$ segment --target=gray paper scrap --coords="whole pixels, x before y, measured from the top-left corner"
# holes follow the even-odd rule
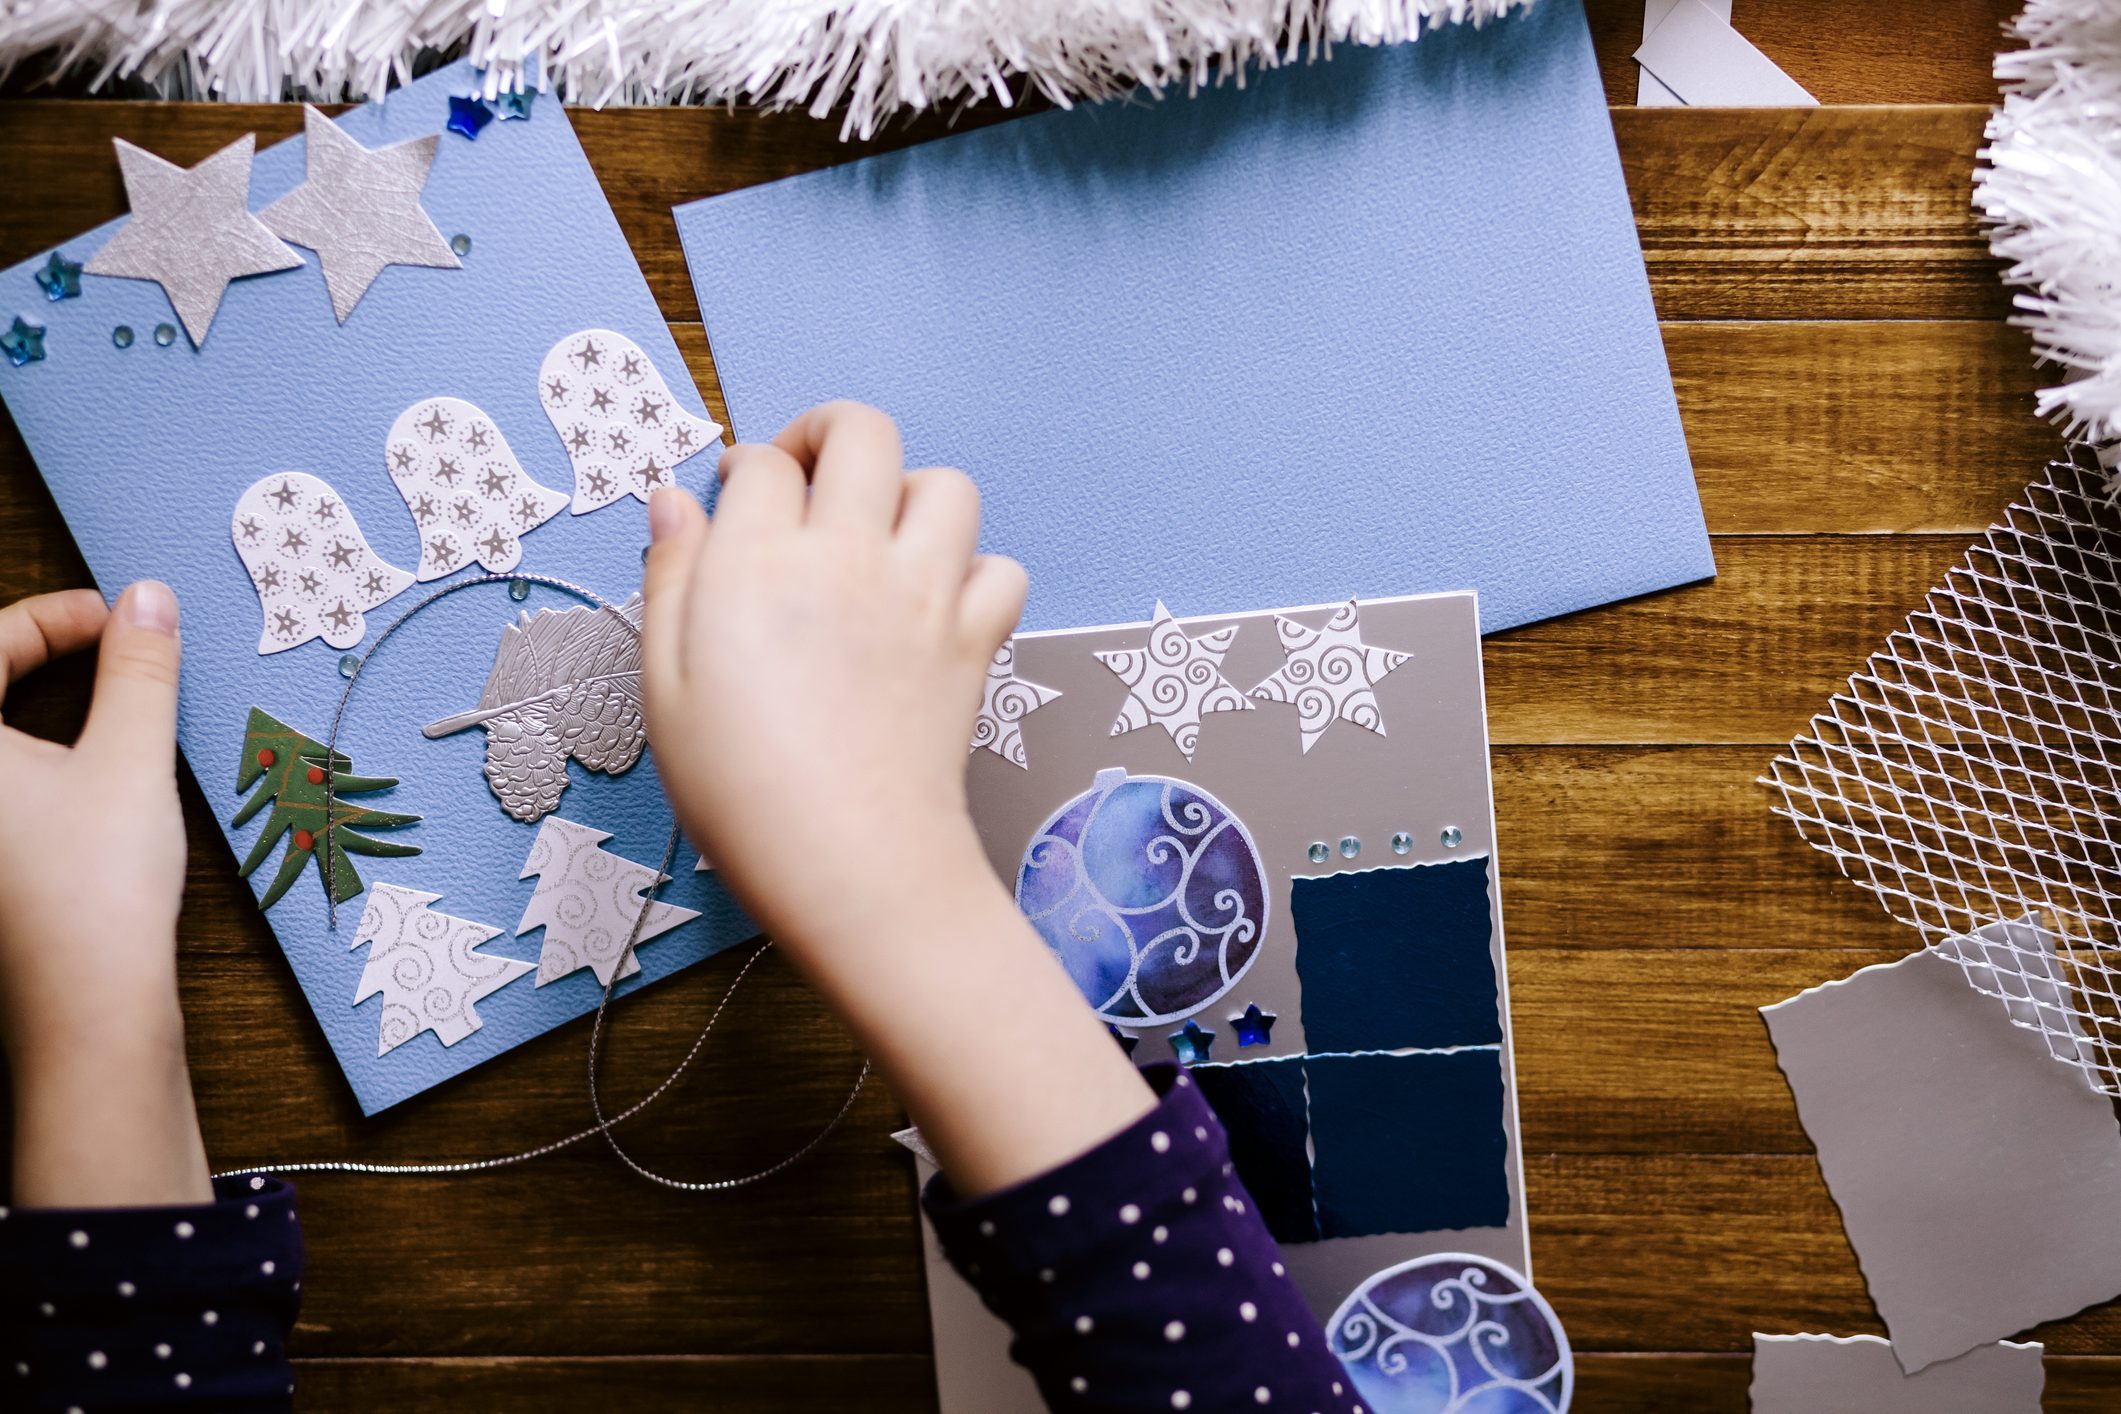
[[[1751,1391],[1751,1414],[2039,1414],[2044,1386],[2043,1346],[2038,1342],[1985,1344],[1912,1375],[1903,1373],[1888,1342],[1876,1336],[1841,1337],[1821,1334],[1771,1335],[1755,1333]]]
[[[2121,1130],[2108,1100],[2094,1091],[2082,1071],[2051,1058],[2042,1036],[2014,1025],[2003,1003],[1970,988],[1957,962],[1927,950],[1813,989],[1762,1010],[1794,1099],[1900,1365],[1909,1374],[2047,1320],[2061,1318],[2121,1293]]]

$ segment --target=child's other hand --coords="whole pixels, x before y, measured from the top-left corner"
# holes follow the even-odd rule
[[[128,588],[111,610],[89,589],[37,596],[0,607],[0,691],[54,657],[98,644],[99,660],[91,713],[72,748],[0,726],[0,960],[0,1035],[8,1050],[16,1097],[15,1200],[25,1206],[190,1201],[209,1196],[185,1068],[175,969],[175,935],[185,867],[185,842],[175,783],[174,733],[180,655],[177,602],[165,585],[145,580]]]
[[[963,472],[935,467],[904,473],[896,426],[874,408],[835,402],[804,414],[767,445],[736,445],[722,456],[723,494],[711,523],[691,495],[666,489],[652,500],[645,631],[646,703],[658,768],[686,830],[752,912],[784,941],[872,935],[880,908],[968,867],[988,876],[968,820],[962,780],[987,663],[1015,626],[1026,582],[1015,561],[977,554],[979,495]]]

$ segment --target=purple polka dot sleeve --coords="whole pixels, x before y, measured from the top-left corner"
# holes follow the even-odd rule
[[[960,1201],[939,1177],[923,1197],[947,1257],[1016,1333],[1011,1355],[1033,1374],[1053,1411],[1277,1410],[1305,1414],[1354,1414],[1353,1390],[1231,1166],[1224,1130],[1188,1075],[1166,1063],[1143,1071],[1161,1098],[1153,1113],[1074,1161],[1020,1186],[973,1201]]]
[[[294,1377],[283,1346],[298,1309],[304,1252],[291,1184],[277,1179],[249,1176],[215,1180],[216,1201],[209,1205],[149,1208],[0,1210],[0,1409],[32,1411],[148,1410],[166,1407],[245,1412],[291,1409]]]

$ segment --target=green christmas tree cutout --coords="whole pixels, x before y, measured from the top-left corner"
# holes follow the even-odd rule
[[[239,793],[261,783],[232,819],[233,826],[244,825],[270,800],[274,806],[262,832],[238,870],[247,879],[285,836],[289,846],[259,905],[266,910],[280,900],[311,858],[316,860],[320,881],[339,904],[355,897],[365,887],[348,854],[397,857],[421,854],[420,847],[372,839],[358,831],[394,828],[418,822],[419,816],[377,810],[347,799],[394,787],[396,778],[351,775],[352,761],[253,707],[248,718],[237,787]],[[327,780],[331,783],[330,817],[326,818]]]

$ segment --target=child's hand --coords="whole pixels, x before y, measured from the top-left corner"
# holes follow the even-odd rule
[[[0,690],[53,658],[100,642],[97,679],[87,726],[71,749],[0,726],[0,776],[8,795],[0,810],[0,1036],[8,1050],[16,1099],[15,1201],[27,1207],[203,1201],[211,1197],[186,1074],[175,971],[175,932],[185,865],[185,843],[175,784],[174,731],[179,660],[176,601],[165,586],[149,581],[130,586],[112,611],[89,589],[39,596],[0,607]]]
[[[855,1030],[918,1123],[960,1192],[977,1193],[1018,1181],[1070,1159],[1150,1110],[1153,1097],[989,868],[967,813],[963,779],[986,666],[1021,612],[1026,578],[1014,561],[977,555],[978,499],[969,479],[948,469],[902,472],[896,427],[876,410],[840,402],[803,415],[768,446],[736,446],[723,455],[724,490],[712,524],[690,495],[666,489],[652,500],[643,649],[648,721],[657,766],[682,822],[747,908],[773,932]],[[1007,1016],[1011,1041],[995,1048],[988,1031]]]
[[[713,524],[685,492],[660,492],[649,508],[653,544],[647,572],[645,691],[658,768],[687,832],[760,920],[792,941],[811,936],[856,938],[873,923],[873,904],[978,856],[963,797],[965,763],[987,663],[1016,624],[1026,580],[1014,561],[977,554],[979,496],[964,473],[939,467],[904,473],[895,425],[875,409],[840,402],[812,410],[767,445],[736,445],[721,460],[725,485]]]

